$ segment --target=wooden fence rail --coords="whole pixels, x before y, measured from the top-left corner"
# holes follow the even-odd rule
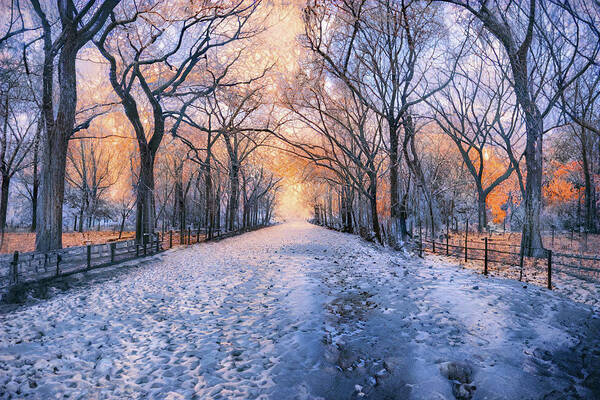
[[[158,235],[147,234],[144,239],[143,244],[137,243],[133,240],[127,240],[65,248],[45,253],[39,252],[14,253],[0,256],[0,294],[4,294],[13,286],[71,274],[130,260],[140,257],[158,253],[164,249]]]
[[[476,243],[469,241],[457,244],[449,242],[447,237],[443,240],[437,241],[429,239],[418,239],[419,255],[425,252],[454,257],[468,261],[482,261],[482,273],[488,275],[489,264],[496,264],[498,268],[507,267],[519,267],[519,281],[523,276],[523,271],[528,257],[523,257],[520,252],[510,251],[504,249],[500,250],[496,247],[504,248],[504,244],[491,242],[487,237],[482,239],[482,243]],[[600,257],[587,256],[555,252],[547,250],[545,259],[533,258],[526,264],[540,271],[546,272],[547,287],[552,290],[552,272],[557,271],[578,278],[600,282]]]
[[[158,253],[181,244],[187,245],[209,240],[218,240],[261,228],[269,225],[260,224],[228,232],[217,229],[208,232],[204,229],[187,229],[183,231],[176,231],[158,232],[152,235],[147,234],[142,245],[132,240],[115,241],[106,243],[71,247],[45,253],[35,252],[5,254],[0,256],[0,296],[6,294],[10,288],[20,284],[30,283],[72,274],[106,266]]]

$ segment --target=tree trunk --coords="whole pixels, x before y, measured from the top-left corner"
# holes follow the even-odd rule
[[[205,175],[205,208],[204,212],[205,220],[205,228],[212,230],[213,220],[212,214],[214,214],[212,196],[211,191],[212,193],[212,183],[210,173],[211,173],[210,164],[207,164]]]
[[[399,191],[399,149],[398,126],[394,121],[388,121],[390,146],[390,214],[392,231],[390,234],[391,243],[393,246],[397,245],[397,239],[405,240],[408,236],[408,232],[406,226],[406,213],[403,209]]]
[[[526,181],[525,206],[525,217],[523,226],[521,246],[526,256],[545,257],[546,252],[543,246],[541,234],[541,225],[540,216],[542,205],[542,145],[543,123],[542,117],[534,103],[525,111],[527,140],[525,153],[527,170]]]
[[[433,205],[433,201],[432,196],[429,196],[428,203],[429,214],[430,222],[431,234],[431,238],[435,238],[436,227],[435,226],[435,219]]]
[[[82,200],[82,203],[80,207],[79,218],[77,223],[76,221],[76,226],[77,224],[79,225],[75,228],[79,233],[83,232],[83,228],[84,212],[84,203]]]
[[[126,219],[126,214],[122,214],[121,216],[121,220],[120,225],[118,239],[121,239],[123,231],[124,231],[124,227]]]
[[[478,190],[478,202],[477,200],[478,208],[478,232],[481,233],[487,228],[487,224],[486,201],[486,195],[482,190]]]
[[[243,210],[242,213],[243,217],[242,226],[243,228],[247,228],[251,223],[250,221],[251,217],[251,212],[252,207],[250,203],[245,200],[242,203]]]
[[[351,188],[347,188],[341,199],[344,205],[343,210],[344,227],[344,231],[351,233],[353,232],[352,214],[353,194]]]
[[[598,229],[598,223],[596,209],[595,187],[591,176],[588,155],[588,151],[587,147],[588,143],[585,129],[582,128],[582,159],[585,188],[585,207],[586,215],[585,224],[586,232],[591,233],[597,233]]]
[[[140,149],[140,172],[138,181],[136,205],[136,241],[141,244],[145,233],[152,233],[154,229],[154,198],[153,194],[154,190],[154,157],[150,151]]]
[[[230,197],[228,207],[228,218],[227,231],[234,231],[237,224],[237,217],[239,209],[239,168],[236,163],[232,163],[231,167],[230,176]]]
[[[180,244],[184,244],[185,224],[185,210],[182,182],[178,177],[175,186],[175,196],[177,207],[176,206],[177,211],[178,223],[180,231]]]
[[[4,231],[6,224],[7,213],[9,194],[10,183],[11,177],[8,175],[3,175],[1,184],[0,205],[0,228]]]
[[[46,129],[43,145],[40,186],[41,198],[38,204],[36,231],[36,250],[43,252],[62,248],[62,232],[65,172],[68,147],[68,139],[73,131],[77,101],[76,78],[76,61],[77,49],[75,41],[67,39],[59,57],[58,66],[58,81],[60,88],[58,100],[58,110],[54,122],[53,119],[52,100],[45,98],[48,94],[45,87],[43,104]],[[44,86],[52,85],[52,70],[51,60],[45,60],[44,69]],[[66,28],[67,38],[74,39],[75,33],[75,27]]]
[[[35,232],[36,231],[38,194],[39,183],[38,172],[38,156],[39,148],[38,144],[39,138],[36,138],[36,143],[34,146],[34,153],[33,162],[32,169],[33,167],[32,198],[32,219],[30,231]]]
[[[215,226],[218,231],[220,231],[221,227],[221,190],[220,186],[218,186],[216,199],[215,197],[216,212],[214,216],[215,220]]]
[[[64,191],[65,173],[67,153],[67,141],[60,135],[55,132],[48,132],[43,149],[43,155],[40,184],[40,198],[38,204],[36,230],[36,250],[43,252],[62,248],[62,208],[64,200]]]
[[[372,228],[376,239],[378,243],[383,244],[380,228],[377,209],[377,190],[376,177],[371,176],[370,179],[371,181],[369,187],[369,197],[370,207],[372,219]]]

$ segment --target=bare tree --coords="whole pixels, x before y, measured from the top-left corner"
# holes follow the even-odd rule
[[[342,187],[351,187],[358,191],[368,199],[371,217],[371,227],[377,241],[382,243],[377,207],[378,195],[378,179],[380,175],[384,158],[383,153],[382,119],[361,101],[358,95],[342,84],[325,87],[326,78],[323,74],[311,80],[300,80],[295,84],[300,88],[285,98],[285,105],[292,113],[291,121],[299,124],[300,134],[296,137],[289,134],[276,133],[277,137],[292,147],[292,152],[298,156],[306,159],[334,174]],[[345,192],[341,199],[346,213],[351,213],[351,193]],[[345,230],[350,230],[351,220],[348,215],[343,215]],[[316,138],[307,137],[306,131],[316,133]]]
[[[269,110],[264,109],[264,100],[260,92],[264,89],[260,84],[253,87],[245,87],[225,88],[216,92],[210,104],[212,114],[215,119],[214,123],[221,132],[220,138],[224,144],[228,156],[227,167],[229,178],[229,195],[227,211],[227,229],[231,231],[238,227],[240,190],[240,173],[243,165],[251,154],[266,143],[269,137],[270,121]]]
[[[512,88],[503,75],[494,75],[494,69],[489,67],[482,59],[470,60],[468,69],[461,65],[448,87],[426,102],[432,107],[436,124],[452,139],[460,153],[465,164],[474,181],[477,193],[478,217],[478,229],[480,233],[487,228],[487,216],[486,199],[493,190],[509,178],[516,167],[511,161],[500,171],[496,171],[495,177],[489,180],[484,173],[486,169],[486,160],[496,147],[494,140],[497,132],[502,132],[509,143],[516,136],[515,131],[519,126],[519,112],[512,100],[513,95]]]
[[[115,164],[112,153],[108,147],[90,140],[82,139],[72,143],[67,157],[68,161],[67,166],[66,180],[73,190],[72,205],[79,209],[77,231],[83,232],[85,219],[87,222],[87,229],[92,228],[93,219],[97,217],[102,203],[108,191],[116,182],[117,178],[120,174],[120,169]]]
[[[75,121],[77,105],[77,88],[76,57],[79,52],[103,27],[109,15],[120,0],[106,0],[99,2],[88,0],[78,8],[71,0],[59,0],[42,5],[39,0],[30,0],[34,15],[40,25],[44,56],[42,78],[42,113],[44,124],[44,132],[41,145],[40,196],[38,203],[36,231],[36,250],[45,251],[62,248],[62,208],[64,200],[64,188],[66,161],[69,138],[78,130],[90,124],[88,119],[76,128]],[[58,85],[55,84],[57,76]]]
[[[0,111],[1,115],[0,138],[0,230],[4,232],[6,221],[11,180],[19,172],[28,166],[29,160],[27,156],[35,141],[34,132],[38,125],[38,115],[26,112],[31,108],[32,104],[29,98],[29,92],[23,80],[22,64],[9,61],[0,64]]]
[[[270,219],[269,215],[272,207],[272,200],[268,195],[277,190],[278,186],[282,178],[277,178],[263,167],[250,165],[242,169],[242,182],[243,212],[242,227],[245,228],[256,226],[261,223],[267,223]],[[259,217],[262,211],[262,218]]]
[[[308,48],[318,55],[331,75],[343,81],[368,106],[386,121],[388,129],[390,184],[390,202],[393,233],[391,237],[394,244],[398,235],[402,240],[408,236],[406,225],[407,214],[406,195],[401,201],[399,187],[399,171],[402,159],[400,149],[402,128],[405,136],[403,142],[405,161],[423,187],[425,183],[414,145],[415,127],[410,110],[446,84],[431,85],[428,81],[427,71],[436,66],[437,60],[431,56],[431,51],[442,36],[444,30],[436,8],[426,3],[415,1],[380,0],[374,1],[363,0],[354,2],[332,3],[330,7],[324,6],[317,2],[310,3],[305,12],[305,36]]]
[[[569,136],[575,140],[579,154],[578,158],[583,172],[585,200],[585,227],[588,232],[596,233],[600,228],[597,206],[596,187],[594,180],[594,174],[598,169],[598,155],[600,151],[600,76],[596,67],[577,80],[563,95],[561,99],[561,107],[570,132]]]
[[[542,206],[542,186],[544,117],[551,113],[564,90],[589,68],[598,53],[598,45],[592,51],[593,55],[582,63],[579,51],[580,37],[586,33],[577,18],[566,19],[557,9],[537,0],[530,0],[526,2],[514,2],[504,6],[495,1],[480,1],[475,3],[458,0],[440,0],[455,4],[469,11],[501,45],[506,53],[512,72],[512,83],[518,103],[524,115],[527,135],[525,155],[527,168],[525,194],[525,216],[521,246],[525,255],[534,256],[545,256],[541,235],[540,213]],[[549,89],[548,82],[554,83],[555,90]],[[567,24],[575,28],[570,29]]]
[[[213,72],[207,57],[214,51],[252,34],[246,31],[246,25],[260,2],[255,1],[248,4],[241,2],[226,4],[204,2],[185,10],[184,15],[179,15],[167,5],[156,4],[145,10],[138,9],[136,5],[121,9],[119,18],[114,15],[103,35],[96,41],[96,45],[109,63],[109,78],[112,86],[122,103],[125,113],[134,129],[140,155],[140,170],[137,188],[136,239],[141,240],[144,233],[152,232],[155,225],[154,192],[154,162],[165,132],[165,120],[170,100],[204,96],[213,92],[227,75],[236,58],[218,71]],[[141,106],[145,102],[151,105],[152,122],[148,125],[143,123]],[[157,80],[159,72],[164,74]]]

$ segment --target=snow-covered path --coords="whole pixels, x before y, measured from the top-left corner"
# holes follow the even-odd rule
[[[330,231],[303,223],[287,223],[214,243],[203,244],[164,253],[161,259],[93,285],[84,285],[0,315],[0,398],[87,398],[320,399],[427,399],[600,398],[600,315],[590,307],[572,302],[542,288],[524,287],[518,282],[484,277],[431,258],[424,261],[378,249],[355,236]]]

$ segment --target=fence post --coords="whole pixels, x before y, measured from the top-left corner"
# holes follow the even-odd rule
[[[198,227],[197,232],[196,239],[196,243],[199,243],[200,233],[200,227]]]
[[[13,254],[13,260],[11,263],[12,270],[11,271],[11,281],[14,285],[18,283],[18,263],[19,253],[20,252],[16,251]]]
[[[115,259],[115,248],[116,244],[113,242],[109,244],[110,248],[110,262],[113,263],[114,263]]]
[[[169,248],[172,248],[173,246],[173,232],[171,229],[169,232]]]
[[[87,269],[91,268],[91,245],[87,245],[86,248]]]
[[[447,230],[446,237],[446,256],[450,255],[449,254],[449,233],[448,222],[447,220],[446,226]]]
[[[524,264],[524,251],[522,246],[521,245],[520,254],[520,270],[519,281],[522,281]]]
[[[484,239],[485,244],[484,247],[484,253],[484,275],[488,276],[488,239],[486,236]]]
[[[468,260],[468,218],[466,221],[465,240],[464,253],[465,257],[464,259],[466,263]]]
[[[59,267],[61,260],[62,262],[62,256],[61,258],[60,254],[57,254],[56,269],[56,276],[59,276],[60,274],[60,265]]]
[[[570,245],[570,247],[571,249],[573,245],[574,231],[575,230],[571,229]]]
[[[548,250],[548,261],[547,280],[547,286],[549,290],[552,290],[552,279],[551,281],[552,273],[552,250]]]

